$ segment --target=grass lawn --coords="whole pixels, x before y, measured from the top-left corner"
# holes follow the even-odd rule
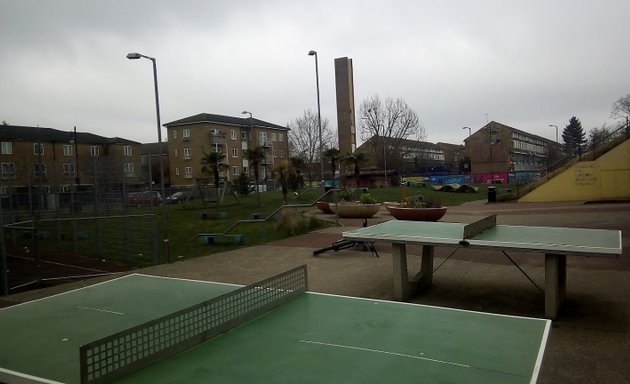
[[[309,223],[301,222],[298,215],[283,214],[276,211],[283,205],[283,196],[279,191],[260,193],[260,206],[255,193],[238,197],[226,196],[222,205],[195,200],[181,204],[168,206],[168,220],[171,260],[201,256],[228,250],[243,246],[251,246],[292,236],[332,224],[313,221]],[[422,195],[426,198],[437,198],[446,206],[455,206],[472,200],[485,200],[487,196],[487,186],[480,184],[478,193],[458,193],[434,191],[430,186],[416,188],[406,187],[375,188],[367,191],[378,201],[400,201],[404,188],[408,196]],[[192,239],[197,233],[222,233],[239,220],[251,219],[254,215],[263,220],[273,214],[272,218],[263,223],[243,223],[230,230],[230,234],[243,234],[244,244],[236,244],[233,238],[224,238],[206,246],[202,238]],[[321,189],[306,189],[297,194],[289,193],[288,204],[314,204],[320,196]],[[286,222],[289,217],[290,225],[279,225],[279,221]],[[507,190],[508,186],[497,186],[497,189]],[[161,208],[156,213],[161,216]],[[314,207],[300,209],[308,210]]]
[[[279,208],[286,204],[280,191],[261,192],[258,199],[255,193],[244,196],[225,196],[220,205],[215,202],[205,202],[199,199],[167,206],[166,223],[169,231],[166,236],[161,235],[163,225],[162,208],[135,208],[110,212],[106,220],[93,220],[86,210],[84,219],[56,224],[54,220],[39,225],[40,234],[47,234],[40,239],[40,248],[73,253],[121,262],[134,266],[138,266],[208,255],[245,246],[252,246],[301,234],[334,224],[330,222],[322,222],[296,212],[316,209],[314,205],[321,195],[319,187],[288,194],[287,204],[303,206]],[[368,189],[369,194],[378,202],[400,201],[404,191],[408,197],[422,195],[426,199],[439,199],[444,206],[455,206],[473,200],[486,200],[488,187],[480,184],[478,193],[437,192],[431,186],[415,187],[393,187]],[[208,244],[205,237],[196,235],[205,233],[220,234],[226,232],[232,236],[218,237]],[[161,256],[162,238],[169,238],[169,258]],[[509,186],[497,186],[498,200],[505,196]],[[32,239],[19,237],[17,246],[31,246]],[[258,222],[238,222],[258,218]],[[362,191],[362,187],[356,195],[357,201]]]

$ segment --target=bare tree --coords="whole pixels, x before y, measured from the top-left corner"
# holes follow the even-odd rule
[[[308,166],[307,169],[309,180],[313,180],[312,175],[320,168],[311,166],[316,163],[319,164],[320,158],[319,124],[317,114],[310,110],[304,110],[304,114],[296,119],[287,126],[290,128],[289,134],[290,156],[302,158]],[[323,118],[321,122],[322,128],[322,138],[323,148],[331,147],[336,143],[335,136],[330,127],[328,119]]]
[[[611,117],[618,118],[625,118],[627,119],[630,115],[630,94],[620,98],[613,104],[612,108]]]
[[[404,153],[400,140],[423,140],[427,137],[424,128],[420,123],[417,113],[410,108],[402,98],[393,99],[388,97],[383,104],[377,94],[361,102],[360,109],[360,124],[361,138],[365,141],[374,138],[379,141],[382,149],[374,154],[376,162],[379,166],[384,166],[385,160],[395,167],[399,167]]]

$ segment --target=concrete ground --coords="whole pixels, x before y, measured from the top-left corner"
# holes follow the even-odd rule
[[[630,383],[630,366],[627,361],[630,351],[630,204],[535,203],[517,204],[486,204],[479,202],[450,208],[442,221],[469,222],[496,212],[499,224],[510,224],[618,229],[623,231],[623,255],[619,258],[568,257],[567,298],[558,318],[554,320],[538,383]],[[209,256],[138,270],[143,273],[213,281],[248,284],[302,264],[308,264],[310,291],[392,300],[393,287],[391,254],[388,244],[377,244],[378,257],[359,247],[312,256],[314,250],[328,246],[339,238],[342,231],[362,225],[360,221],[342,219],[338,226],[259,246],[212,254],[212,248],[208,247]],[[433,286],[427,291],[413,298],[411,302],[497,313],[542,317],[544,312],[544,295],[500,253],[470,249],[459,250],[449,258],[454,248],[437,248]],[[536,253],[509,253],[537,285],[544,288],[544,256]],[[0,305],[10,305],[49,295],[87,284],[83,281],[14,295],[0,299]],[[408,247],[410,274],[419,268],[419,248]],[[392,219],[384,208],[368,224]],[[317,210],[312,215],[323,216]]]

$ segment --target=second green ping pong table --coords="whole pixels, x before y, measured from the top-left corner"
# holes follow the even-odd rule
[[[536,383],[550,329],[550,320],[500,315],[379,300],[354,298],[307,292],[306,266],[302,266],[246,287],[224,284],[134,274],[66,293],[0,310],[0,383],[93,383],[106,382],[135,383],[383,383]]]
[[[496,215],[492,215],[468,224],[445,222],[429,222],[392,220],[371,226],[346,231],[341,234],[344,239],[363,242],[384,242],[392,244],[394,287],[394,297],[398,300],[405,300],[420,290],[431,286],[433,278],[434,247],[439,246],[501,250],[507,255],[506,251],[519,251],[545,253],[545,317],[555,318],[566,294],[566,255],[573,255],[611,257],[619,257],[622,252],[622,235],[620,230],[501,225],[496,225]],[[407,245],[422,245],[422,254],[420,270],[413,278],[409,279],[406,250]]]

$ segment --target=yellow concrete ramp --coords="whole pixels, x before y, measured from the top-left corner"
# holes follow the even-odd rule
[[[630,200],[630,138],[593,161],[582,161],[572,166],[521,198],[518,202],[582,201],[613,200]]]

